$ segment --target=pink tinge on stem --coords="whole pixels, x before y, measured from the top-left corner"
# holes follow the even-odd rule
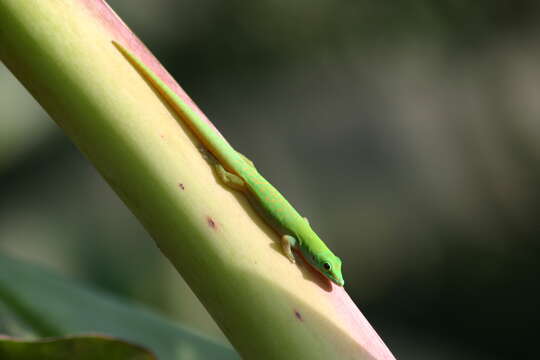
[[[367,320],[360,311],[355,303],[351,299],[344,288],[336,285],[332,283],[333,289],[329,295],[338,313],[342,320],[348,327],[348,332],[359,345],[376,360],[395,360],[395,358],[388,348]]]
[[[132,52],[140,59],[158,76],[182,99],[189,105],[205,120],[212,126],[217,133],[221,135],[219,131],[193,101],[148,49],[104,0],[79,0],[94,18],[100,22],[111,34],[111,42],[113,39]],[[109,45],[113,46],[112,41]]]

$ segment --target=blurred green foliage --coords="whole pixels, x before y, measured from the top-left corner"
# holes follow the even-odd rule
[[[246,1],[186,0],[175,2],[110,0],[111,5],[154,52],[232,144],[254,161],[259,169],[300,209],[343,259],[348,291],[398,359],[432,359],[533,358],[533,326],[539,320],[537,283],[540,158],[540,82],[539,3],[534,1],[460,1],[402,0],[390,2],[362,1]],[[0,120],[1,132],[0,162],[0,251],[45,264],[89,283],[154,306],[175,319],[218,337],[218,329],[137,223],[93,169],[36,108],[28,106],[28,95],[4,73],[0,73]]]
[[[118,353],[127,359],[127,353],[149,357],[138,346],[143,346],[148,349],[161,360],[177,360],[206,359],[227,360],[238,359],[238,355],[232,349],[184,327],[179,326],[141,307],[123,300],[72,283],[66,279],[27,263],[0,256],[0,334],[6,333],[27,339],[68,336],[84,334],[102,334],[106,336],[85,338],[69,338],[56,342],[46,341],[39,343],[14,343],[8,339],[3,343],[0,336],[0,359],[16,360],[15,355],[20,351],[21,358],[60,360],[63,352],[70,354],[72,359],[83,359],[83,355],[69,352],[87,350],[97,359],[105,358],[99,354],[109,354],[109,359],[115,359],[114,354]],[[120,341],[112,341],[107,336],[113,336],[136,345],[131,347]],[[51,350],[54,354],[49,357],[37,355]]]
[[[153,355],[145,349],[116,339],[100,336],[79,336],[81,337],[59,338],[37,341],[24,341],[7,338],[0,338],[0,356],[2,359],[17,360],[27,360],[44,359],[67,360],[75,359],[82,360],[157,360]]]

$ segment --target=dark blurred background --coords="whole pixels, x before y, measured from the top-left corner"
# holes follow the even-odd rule
[[[540,1],[471,1],[397,0],[393,2],[316,0],[233,1],[201,0],[108,0],[110,4],[165,65],[231,143],[255,161],[259,169],[301,210],[333,249],[343,258],[349,293],[398,359],[537,359],[535,344],[539,319],[538,263],[540,158]],[[143,229],[96,172],[4,67],[0,69],[0,252],[48,266],[88,284],[143,302],[180,322],[219,338],[222,334]]]

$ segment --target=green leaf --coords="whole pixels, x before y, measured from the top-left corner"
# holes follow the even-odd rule
[[[179,326],[141,307],[95,291],[83,288],[67,280],[35,266],[0,256],[0,304],[4,303],[8,310],[27,326],[38,336],[61,336],[88,333],[102,333],[124,339],[144,346],[152,351],[161,360],[204,359],[238,359],[238,355],[229,347]]]
[[[150,352],[142,347],[109,337],[97,335],[84,336],[61,338],[55,338],[31,341],[29,340],[21,340],[5,337],[0,337],[0,359],[11,360],[34,360],[38,359],[55,360],[98,360],[102,359],[113,360],[157,360],[155,356]]]

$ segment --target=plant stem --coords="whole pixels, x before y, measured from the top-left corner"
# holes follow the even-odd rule
[[[209,164],[198,150],[193,135],[110,42],[115,40],[131,50],[182,96],[186,95],[133,34],[104,2],[99,0],[62,0],[38,1],[0,0],[0,58],[38,101],[92,163],[146,228],[162,251],[175,266],[243,357],[261,359],[393,359],[392,355],[343,289],[333,285],[302,263],[294,265],[280,252],[276,235],[256,214],[243,196],[222,186],[214,175]]]

